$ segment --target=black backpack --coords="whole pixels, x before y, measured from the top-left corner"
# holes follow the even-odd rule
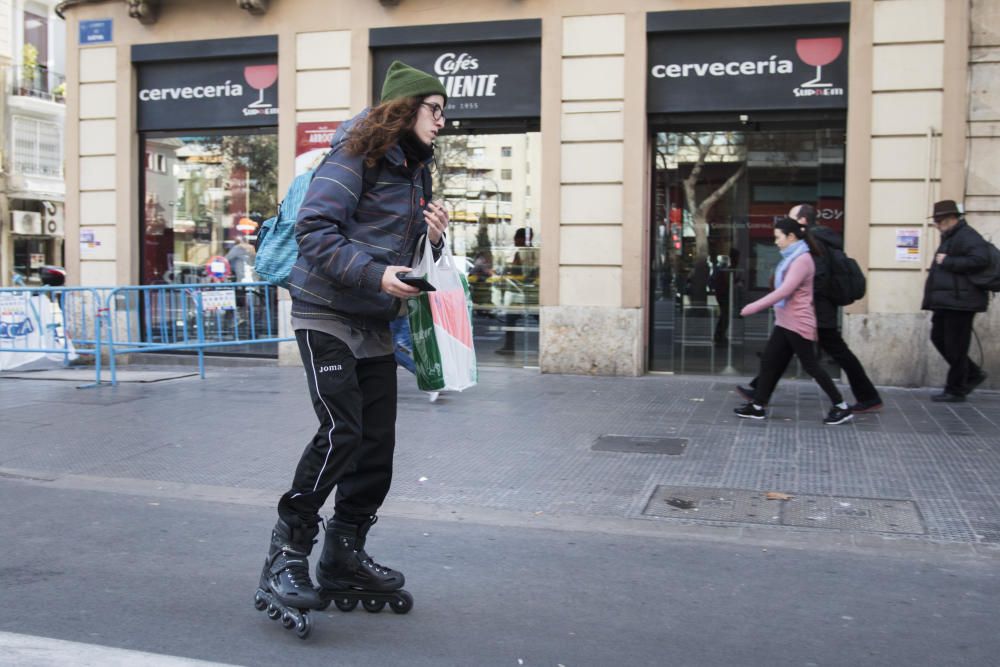
[[[832,303],[838,306],[845,306],[863,298],[866,292],[866,279],[858,263],[840,249],[831,247],[827,245],[825,249],[827,254],[827,262],[829,269],[825,293]]]
[[[1000,292],[1000,250],[993,244],[987,241],[990,262],[987,267],[977,272],[968,274],[969,280],[976,286],[984,290],[994,292]]]

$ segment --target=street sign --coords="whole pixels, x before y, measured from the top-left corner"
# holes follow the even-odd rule
[[[79,45],[111,42],[113,33],[113,19],[102,19],[100,20],[81,20],[79,26]]]
[[[219,280],[226,278],[230,273],[230,263],[222,256],[217,255],[210,258],[204,267],[209,277]]]

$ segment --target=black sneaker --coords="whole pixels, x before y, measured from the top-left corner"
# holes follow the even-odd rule
[[[966,400],[964,395],[957,394],[946,391],[931,396],[931,401],[936,402],[943,402],[952,403],[965,402]]]
[[[752,402],[748,402],[742,407],[734,409],[735,414],[739,417],[757,420],[764,420],[766,417],[765,409],[756,407]]]
[[[746,387],[741,385],[737,385],[736,390],[739,395],[743,398],[748,401],[753,401],[754,397],[754,389],[750,387]]]
[[[853,414],[850,407],[844,408],[840,408],[834,405],[830,410],[826,418],[823,419],[823,423],[829,425],[837,425],[845,423],[853,419]]]
[[[856,414],[879,411],[884,407],[880,397],[865,401],[860,401],[850,406],[851,412]]]

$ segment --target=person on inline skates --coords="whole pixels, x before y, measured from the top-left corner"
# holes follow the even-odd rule
[[[446,90],[437,78],[396,60],[389,66],[378,104],[342,124],[333,138],[329,156],[317,170],[300,209],[295,231],[300,253],[289,277],[293,325],[319,427],[300,458],[290,489],[282,497],[254,605],[304,638],[310,625],[306,610],[326,608],[332,598],[342,610],[373,600],[379,610],[388,599],[394,611],[407,611],[412,603],[401,572],[377,563],[366,551],[366,538],[391,485],[397,404],[396,367],[390,322],[401,314],[402,300],[420,291],[398,280],[397,273],[409,271],[419,238],[426,232],[434,248],[442,248],[449,220],[444,207],[430,200],[428,171],[433,160],[433,142],[445,123]],[[316,570],[317,590],[311,580],[308,559],[319,534],[320,510],[336,486],[334,515],[325,527],[325,540]],[[368,170],[377,170],[377,178],[369,178]]]

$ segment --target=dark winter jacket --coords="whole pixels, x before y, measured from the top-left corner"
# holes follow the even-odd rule
[[[989,252],[987,244],[980,233],[966,223],[964,219],[943,234],[941,242],[936,252],[926,279],[922,308],[926,310],[952,310],[982,312],[987,310],[989,299],[988,293],[974,285],[968,278],[968,274],[982,270],[989,265]],[[936,255],[942,253],[947,255],[941,264],[937,264]]]
[[[830,264],[829,249],[843,250],[843,241],[841,236],[832,229],[818,225],[813,225],[807,229],[826,251],[824,255],[814,256],[815,270],[813,296],[818,328],[829,329],[838,327],[838,306],[833,303],[828,296],[830,287]]]
[[[332,153],[317,170],[299,210],[295,231],[300,253],[289,278],[289,289],[293,299],[293,315],[304,317],[343,316],[356,321],[392,321],[400,310],[400,301],[381,291],[381,280],[387,265],[410,266],[418,238],[428,230],[423,217],[423,170],[429,169],[432,158],[414,165],[407,163],[400,146],[393,146],[375,168],[379,173],[374,186],[363,194],[363,156],[350,155],[345,148],[347,132],[368,113],[367,109],[340,126],[331,143]]]

